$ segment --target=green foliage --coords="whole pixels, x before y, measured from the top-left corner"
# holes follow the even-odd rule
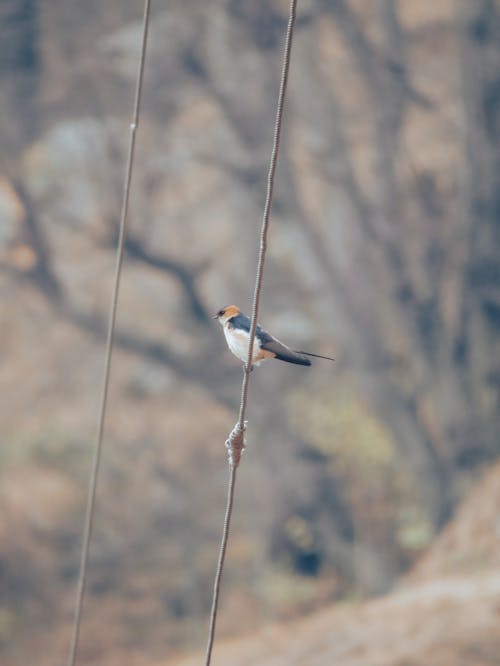
[[[390,550],[390,541],[400,552],[395,555],[400,558],[401,553],[413,553],[422,549],[430,543],[433,533],[425,514],[413,480],[398,453],[398,449],[390,432],[377,417],[348,380],[340,381],[338,377],[335,386],[325,385],[313,395],[302,388],[290,393],[288,408],[293,427],[299,432],[306,443],[326,458],[325,471],[331,478],[341,482],[346,503],[350,508],[358,539],[385,543]]]
[[[367,483],[377,474],[384,474],[394,468],[395,459],[395,449],[393,440],[388,430],[375,416],[352,387],[348,384],[341,384],[336,387],[327,386],[312,395],[304,390],[298,390],[291,394],[289,404],[290,415],[294,427],[311,446],[333,461],[337,471]]]
[[[20,619],[16,612],[10,608],[6,606],[2,606],[0,609],[0,643],[4,642],[10,639],[19,623]]]
[[[316,579],[300,576],[282,568],[270,571],[266,577],[266,593],[273,607],[277,609],[287,609],[296,608],[313,602],[317,596],[318,592],[318,587],[325,583]]]
[[[37,432],[24,432],[20,435],[6,435],[2,437],[3,442],[2,453],[2,472],[30,463],[34,463],[63,471],[66,476],[83,477],[88,473],[88,455],[87,442],[76,438],[73,433],[70,433],[48,424]]]

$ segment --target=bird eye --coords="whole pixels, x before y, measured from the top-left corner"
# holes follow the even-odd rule
[[[222,308],[217,314],[218,317],[220,317],[224,315],[225,312]]]

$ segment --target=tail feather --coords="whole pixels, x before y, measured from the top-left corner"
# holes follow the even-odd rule
[[[331,361],[334,362],[335,360],[334,358],[317,354],[309,352],[303,351],[294,350],[296,354],[304,355]]]
[[[275,358],[286,362],[306,366],[311,366],[311,361],[303,356],[299,353],[294,351],[275,338],[264,332],[267,337],[263,342],[261,339],[261,348],[266,351],[273,353]],[[261,336],[262,338],[262,331]]]
[[[312,362],[308,359],[300,356],[298,352],[292,352],[290,349],[290,352],[282,352],[276,353],[275,357],[276,359],[295,364],[306,366],[310,366]]]

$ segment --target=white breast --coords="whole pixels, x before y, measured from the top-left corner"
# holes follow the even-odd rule
[[[240,329],[231,328],[224,324],[224,332],[228,346],[232,353],[243,362],[246,363],[248,355],[249,337],[249,333]],[[262,359],[260,352],[260,345],[259,340],[255,338],[253,350],[253,364],[257,365]]]

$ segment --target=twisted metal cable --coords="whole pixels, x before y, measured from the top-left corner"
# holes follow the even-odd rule
[[[260,247],[252,308],[248,357],[244,372],[244,377],[242,385],[240,410],[238,421],[240,430],[243,430],[248,399],[248,392],[249,380],[252,363],[253,352],[262,285],[263,273],[267,248],[267,239],[274,189],[274,182],[282,129],[284,104],[288,81],[292,43],[296,16],[297,0],[291,0],[282,69],[278,103],[274,131],[273,145],[267,182],[267,188],[260,239]]]
[[[234,501],[234,492],[236,480],[237,466],[230,465],[230,475],[229,479],[227,501],[220,550],[214,583],[208,640],[205,661],[205,665],[209,666],[211,659],[212,647],[213,647],[220,589],[220,585],[225,558],[232,512]]]
[[[89,481],[87,502],[81,554],[71,642],[67,664],[71,666],[75,666],[78,650],[80,629],[88,566],[89,547],[91,540],[97,483],[100,463],[106,411],[117,307],[126,233],[132,172],[135,152],[135,144],[136,132],[138,126],[148,32],[151,0],[145,0],[143,16],[141,53],[137,77],[132,121],[130,125],[130,138],[123,195],[113,288],[110,307],[103,376],[99,410],[97,434],[94,451],[91,475]]]
[[[272,150],[267,182],[267,189],[260,238],[260,247],[257,268],[252,310],[248,356],[244,371],[238,420],[226,442],[228,453],[230,473],[226,509],[222,536],[214,584],[209,630],[205,660],[205,666],[210,666],[214,639],[221,580],[223,570],[233,508],[237,469],[245,446],[244,433],[246,429],[246,423],[245,418],[248,400],[248,390],[250,374],[252,366],[253,351],[262,286],[262,282],[267,248],[267,239],[274,188],[274,184],[283,120],[284,103],[287,88],[292,44],[296,15],[297,0],[291,0],[284,52]]]

